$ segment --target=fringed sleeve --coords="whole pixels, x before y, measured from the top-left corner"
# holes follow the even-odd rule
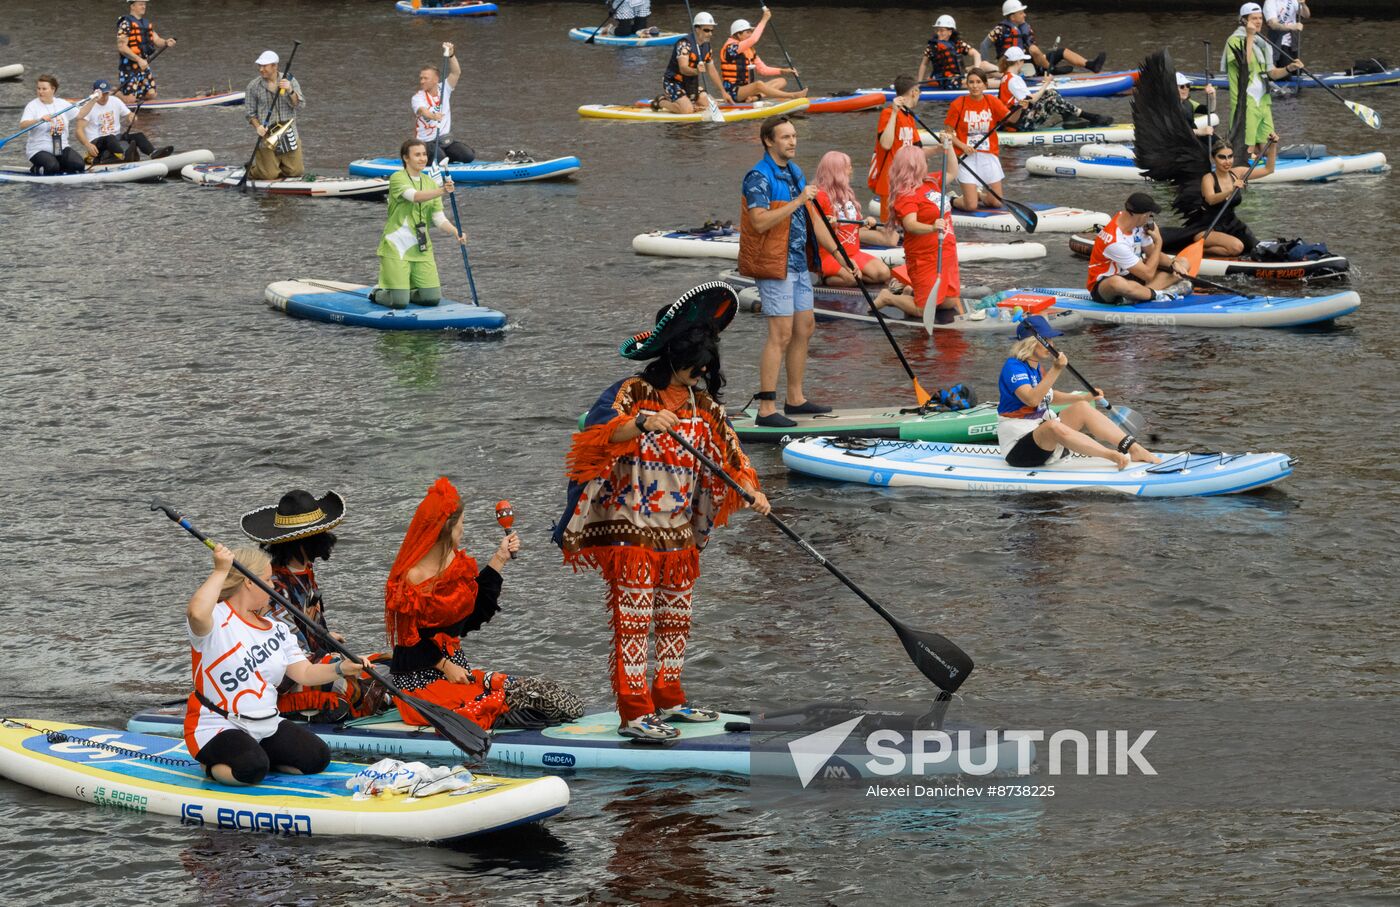
[[[625,379],[606,389],[586,415],[583,429],[573,435],[571,448],[566,456],[567,476],[572,481],[582,483],[606,476],[619,457],[639,452],[640,437],[624,442],[613,442],[610,437],[618,428],[635,419],[639,403],[632,391],[631,379]]]

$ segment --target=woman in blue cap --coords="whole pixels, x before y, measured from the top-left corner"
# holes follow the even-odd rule
[[[1043,316],[1034,315],[1024,319],[1017,329],[1017,339],[1002,369],[998,382],[999,396],[997,432],[1001,452],[1012,467],[1034,469],[1063,458],[1069,452],[1110,460],[1123,470],[1133,461],[1157,463],[1161,460],[1141,446],[1132,435],[1125,433],[1096,408],[1093,401],[1104,396],[1096,387],[1095,393],[1055,391],[1054,385],[1069,363],[1064,353],[1055,354],[1041,341],[1062,335]],[[1057,414],[1052,406],[1064,406]]]

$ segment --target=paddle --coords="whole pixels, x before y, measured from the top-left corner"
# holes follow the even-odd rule
[[[1381,119],[1379,114],[1370,107],[1345,99],[1340,94],[1305,67],[1300,64],[1299,71],[1306,74],[1338,100],[1345,104],[1351,111],[1367,125],[1373,129],[1377,130],[1381,129]],[[1291,62],[1298,62],[1296,57],[1267,38],[1262,31],[1256,35],[1272,48],[1290,58]]]
[[[922,321],[928,335],[932,336],[936,322],[938,302],[942,299],[943,273],[943,259],[945,239],[941,233],[938,238],[936,262],[936,277],[934,285],[925,302]],[[946,164],[947,148],[940,143],[939,217],[940,222],[944,219],[946,195],[943,190],[945,185],[947,168]]]
[[[1006,199],[999,195],[970,167],[961,167],[975,178],[978,183],[1000,202],[1027,233],[1034,233],[1038,225],[1038,215],[1029,207],[1017,202]],[[973,151],[1014,114],[1014,109],[971,147]],[[935,131],[930,129],[912,109],[906,108],[910,115],[922,129],[935,135]],[[958,157],[958,163],[962,165],[967,155],[963,154]]]
[[[781,531],[856,594],[892,627],[918,670],[939,688],[949,693],[955,692],[972,672],[975,663],[962,649],[940,634],[913,629],[897,619],[878,602],[867,594],[843,572],[828,560],[777,516],[771,512],[765,515]],[[751,504],[755,499],[716,463],[673,430],[665,432],[701,463]]]
[[[1182,249],[1177,256],[1186,260],[1188,267],[1187,273],[1191,278],[1195,278],[1201,266],[1204,250],[1205,240],[1218,224],[1224,213],[1230,209],[1230,205],[1234,198],[1246,186],[1249,179],[1262,157],[1257,154],[1249,167],[1243,179],[1239,182],[1218,211],[1208,228],[1202,234],[1200,238]],[[1272,141],[1270,145],[1276,144]]]
[[[1214,132],[1213,127],[1215,120],[1215,93],[1211,92],[1207,94],[1208,104],[1208,123],[1212,124],[1212,138],[1204,142],[1206,154],[1206,160],[1208,171],[1213,169],[1211,157],[1212,153]],[[1204,41],[1206,85],[1209,88],[1213,77],[1211,66],[1211,41]]]
[[[119,141],[125,141],[136,121],[136,117],[148,96],[150,92],[149,86],[143,86],[139,98],[135,107],[131,113],[131,118],[125,130],[119,138]],[[154,52],[147,60],[148,65],[163,53],[169,45],[163,45]]]
[[[1127,407],[1114,407],[1105,397],[1100,404],[1108,418],[1124,431],[1135,437],[1143,437],[1146,426],[1145,419],[1137,412]],[[1039,342],[1055,357],[1061,355],[1050,340],[1039,333],[1029,316],[1053,305],[1053,296],[1047,301],[1041,298],[1034,302],[1021,303],[1021,307],[1028,315],[1019,320]],[[1067,362],[1066,368],[1092,394],[1097,394],[1098,389],[1082,375],[1072,363]],[[1009,304],[1015,301],[1016,297],[1001,301],[1000,305]]]
[[[701,43],[698,36],[689,0],[684,0],[690,25],[690,35],[697,58],[697,71],[701,88],[705,93],[708,103],[703,115],[703,119],[710,122],[721,123],[726,122],[711,92],[705,74],[706,62],[701,58],[700,51]]]
[[[608,15],[599,26],[594,29],[584,43],[589,44],[596,43],[597,36],[601,29],[607,25],[609,21],[612,21],[618,8],[620,8],[622,0],[619,0],[618,4],[614,5],[610,5],[610,10]]]
[[[895,351],[900,362],[912,382],[919,408],[924,407],[934,398],[923,389],[890,329],[886,320],[875,304],[873,298],[861,278],[861,273],[844,248],[825,211],[817,200],[813,198],[812,205],[835,244],[839,254],[855,278],[856,282],[875,317]]]
[[[465,244],[459,241],[458,246],[461,253],[472,296],[472,305],[480,305],[467,250]],[[450,180],[450,173],[446,167],[439,168],[441,153],[440,141],[441,135],[441,121],[439,119],[434,142],[434,159],[430,169],[437,170],[445,181]],[[445,52],[440,71],[440,86],[437,112],[441,112],[448,90],[446,79],[450,55]],[[460,215],[454,185],[453,189],[448,193],[455,227],[460,236],[462,233]]]
[[[805,88],[792,60],[778,34],[771,18],[769,19],[769,28],[784,55],[789,67],[792,71],[799,90]],[[762,8],[765,12],[769,10],[765,4]]]
[[[258,144],[264,140],[264,136],[259,135],[255,142],[254,148],[244,168],[237,185],[240,192],[246,191],[250,171],[256,158]],[[280,87],[274,98],[264,119],[262,125],[265,131],[269,128],[277,107],[277,99],[281,97],[282,91]],[[290,83],[292,66],[297,50],[302,42],[294,40],[293,49],[288,59],[286,68],[281,77]]]
[[[366,663],[364,670],[375,680],[384,686],[391,696],[407,704],[417,711],[446,739],[450,741],[468,755],[478,759],[485,756],[490,746],[490,734],[473,722],[441,706],[406,693],[397,687],[388,677]],[[353,660],[360,660],[327,630],[235,559],[233,566],[266,593],[283,609],[298,619],[302,628],[314,635],[325,648]],[[161,499],[153,499],[150,504],[151,511],[161,511],[211,550],[216,547],[216,543],[191,524],[189,520]]]
[[[49,121],[40,120],[1,140],[0,147],[17,138],[26,134],[42,125],[47,125]],[[72,103],[67,107],[49,116],[56,118],[67,112],[84,104],[98,96],[98,92],[94,92],[88,96]]]

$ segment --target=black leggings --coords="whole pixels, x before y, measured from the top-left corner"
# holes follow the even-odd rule
[[[48,151],[41,151],[35,154],[30,159],[31,165],[31,173],[38,175],[51,175],[83,173],[86,168],[84,160],[72,147],[66,147],[58,157]]]
[[[649,26],[649,16],[647,16],[625,19],[618,19],[614,33],[616,36],[621,37],[633,36],[639,31],[645,29]]]
[[[470,163],[475,160],[475,153],[469,146],[448,137],[446,141],[442,141],[440,155],[435,154],[435,146],[440,144],[436,141],[426,143],[427,156],[430,163],[440,156],[453,163]]]
[[[155,151],[154,147],[144,133],[138,132],[130,132],[124,144],[119,135],[106,135],[98,138],[91,143],[98,149],[99,158],[105,151],[115,155],[122,155],[125,161],[137,160],[137,156],[131,153],[132,146],[140,152],[149,155]]]
[[[318,737],[303,727],[283,719],[275,733],[259,742],[242,729],[230,729],[221,732],[200,749],[196,757],[206,768],[206,775],[212,777],[212,767],[221,764],[229,766],[235,779],[243,784],[254,785],[262,781],[271,768],[291,768],[302,774],[318,774],[330,764],[330,753],[326,744]]]

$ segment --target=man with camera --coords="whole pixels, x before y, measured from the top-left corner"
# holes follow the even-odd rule
[[[1148,193],[1139,191],[1129,195],[1124,207],[1097,235],[1089,262],[1087,286],[1093,299],[1103,304],[1114,305],[1150,301],[1167,301],[1183,297],[1191,292],[1192,284],[1184,278],[1187,270],[1185,261],[1165,253],[1160,230],[1153,220],[1153,215],[1162,211],[1161,207]]]

